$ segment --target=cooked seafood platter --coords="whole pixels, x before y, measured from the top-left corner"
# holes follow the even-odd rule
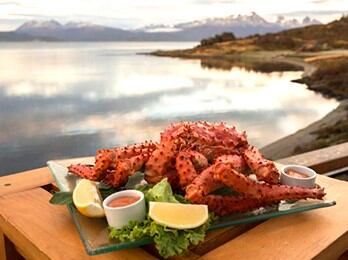
[[[172,123],[160,134],[158,143],[149,140],[142,143],[118,147],[97,150],[94,158],[95,164],[85,164],[77,161],[60,169],[54,161],[48,163],[63,194],[59,192],[52,197],[51,204],[67,204],[84,243],[88,253],[95,254],[154,243],[160,255],[165,258],[185,254],[190,246],[203,242],[207,231],[222,227],[262,220],[283,215],[336,205],[334,201],[326,200],[324,188],[315,183],[316,172],[308,167],[290,165],[285,168],[264,157],[258,148],[248,143],[246,133],[224,123],[213,123],[200,121]],[[90,245],[91,238],[80,228],[87,223],[99,230],[94,232],[99,234],[103,232],[107,234],[98,245]],[[104,218],[102,224],[82,219],[86,217],[91,218]],[[77,179],[75,184],[64,185],[71,177]],[[136,184],[129,185],[137,176],[142,177]]]
[[[235,127],[228,127],[225,123],[214,124],[206,122],[180,122],[170,126],[161,133],[160,142],[156,143],[147,140],[144,143],[110,149],[102,149],[97,151],[95,165],[69,165],[69,172],[90,180],[103,182],[108,185],[116,188],[121,187],[127,183],[129,177],[138,171],[145,170],[145,179],[148,183],[153,184],[167,178],[173,189],[182,192],[187,200],[193,203],[208,205],[210,211],[222,216],[237,212],[243,212],[271,204],[278,203],[282,200],[294,200],[310,198],[317,199],[322,199],[325,194],[324,189],[318,186],[307,188],[282,185],[278,182],[280,174],[274,162],[266,159],[256,147],[249,145],[245,132],[238,132]],[[222,187],[228,187],[239,194],[235,196],[210,195],[211,193]],[[248,177],[255,173],[257,180]]]

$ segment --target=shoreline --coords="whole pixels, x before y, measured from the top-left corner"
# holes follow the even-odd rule
[[[262,153],[268,158],[275,160],[310,151],[333,145],[339,143],[329,142],[325,141],[324,139],[318,138],[319,133],[328,130],[328,138],[330,138],[330,129],[335,127],[335,125],[339,127],[339,123],[348,119],[348,99],[345,100],[341,101],[337,108],[330,112],[322,118],[299,130],[292,134],[275,141],[261,148]]]
[[[296,70],[300,67],[303,71],[301,78],[293,81],[307,86],[307,88],[326,97],[334,98],[339,102],[339,106],[322,118],[299,130],[292,134],[268,144],[261,149],[266,157],[274,160],[313,150],[348,141],[348,99],[346,95],[337,94],[337,91],[331,89],[329,84],[322,83],[314,77],[318,71],[322,69],[321,62],[325,62],[331,59],[342,58],[346,57],[348,62],[348,50],[337,50],[318,52],[305,52],[299,53],[292,51],[250,51],[233,53],[229,54],[211,51],[212,47],[207,50],[196,46],[195,48],[186,50],[162,51],[157,51],[149,54],[154,56],[188,59],[197,59],[201,61],[202,66],[205,66],[220,69],[229,70],[235,66],[243,67],[246,69],[255,69],[262,72],[283,71],[287,71],[287,66],[279,66],[279,64],[286,64],[294,66],[292,70]],[[272,67],[269,63],[277,64]],[[334,76],[330,80],[334,81]]]

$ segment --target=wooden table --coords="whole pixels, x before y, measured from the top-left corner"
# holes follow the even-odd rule
[[[207,237],[207,242],[196,248],[187,257],[177,257],[176,259],[304,259],[348,259],[348,182],[339,181],[325,176],[318,176],[318,183],[325,187],[329,198],[337,201],[337,206],[277,218],[258,223],[243,225],[211,232]],[[91,257],[86,254],[75,227],[66,207],[48,204],[51,194],[45,190],[53,181],[47,167],[0,178],[0,260],[22,259],[21,255],[27,259],[156,259],[149,248],[141,248],[119,251]]]

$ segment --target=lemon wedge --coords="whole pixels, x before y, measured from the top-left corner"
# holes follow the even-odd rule
[[[73,192],[73,200],[74,204],[80,213],[86,216],[91,217],[103,217],[105,214],[102,205],[102,200],[95,182],[85,179],[83,179],[78,182]]]
[[[191,229],[200,226],[205,223],[208,219],[208,209],[207,205],[182,204],[178,203],[156,202],[149,202],[149,216],[157,223],[171,228],[180,229]]]

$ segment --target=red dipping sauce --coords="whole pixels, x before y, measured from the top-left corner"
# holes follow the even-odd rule
[[[127,206],[134,203],[140,199],[140,197],[136,196],[123,196],[114,199],[107,205],[110,207],[120,207]]]
[[[303,173],[296,171],[292,169],[288,169],[290,170],[287,170],[286,174],[288,174],[290,176],[298,178],[308,178],[309,176]]]

